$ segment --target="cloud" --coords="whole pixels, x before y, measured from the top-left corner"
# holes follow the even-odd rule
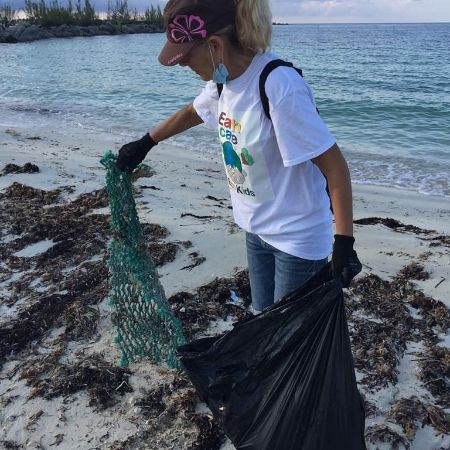
[[[291,22],[385,22],[450,21],[450,0],[444,0],[280,0],[272,0],[271,5],[275,20]]]

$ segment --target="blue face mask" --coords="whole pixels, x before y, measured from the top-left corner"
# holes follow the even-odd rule
[[[229,73],[226,67],[223,63],[221,63],[217,66],[215,66],[212,51],[210,45],[208,41],[208,45],[211,58],[214,69],[213,72],[213,77],[212,79],[214,83],[219,84],[226,84]]]
[[[227,69],[225,65],[221,63],[216,67],[215,68],[213,74],[213,82],[219,84],[226,84],[227,79],[229,74]]]

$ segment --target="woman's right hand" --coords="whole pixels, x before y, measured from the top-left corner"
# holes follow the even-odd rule
[[[157,143],[151,137],[148,133],[140,139],[136,141],[131,142],[122,146],[119,152],[117,160],[117,165],[121,171],[125,171],[130,173],[143,161],[147,154]]]

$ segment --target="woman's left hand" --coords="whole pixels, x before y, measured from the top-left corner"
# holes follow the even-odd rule
[[[362,265],[357,256],[356,252],[353,248],[355,240],[353,236],[335,235],[331,265],[334,278],[339,279],[345,288],[349,286],[351,281],[362,269]]]

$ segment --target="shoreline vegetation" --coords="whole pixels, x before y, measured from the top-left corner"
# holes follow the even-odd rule
[[[87,36],[147,33],[161,33],[165,31],[162,12],[159,6],[155,8],[152,4],[143,13],[136,10],[129,11],[128,0],[122,0],[108,1],[108,12],[96,12],[90,0],[84,0],[84,6],[81,0],[76,0],[75,5],[69,0],[68,5],[64,6],[57,0],[40,0],[36,1],[30,0],[25,0],[25,6],[23,10],[15,10],[9,5],[0,5],[0,43],[14,43],[29,42],[42,39]],[[286,23],[274,22],[273,25],[289,25]]]
[[[63,6],[58,0],[52,0],[48,3],[44,0],[35,1],[31,0],[26,0],[24,10],[16,11],[10,6],[0,6],[0,43],[13,43],[28,42],[42,39],[66,37],[108,35],[165,32],[162,12],[159,6],[155,8],[152,4],[142,13],[136,10],[130,10],[128,6],[128,0],[117,0],[108,3],[108,11],[104,13],[96,12],[90,0],[84,0],[84,4],[78,0],[74,6],[70,0],[67,6]]]

